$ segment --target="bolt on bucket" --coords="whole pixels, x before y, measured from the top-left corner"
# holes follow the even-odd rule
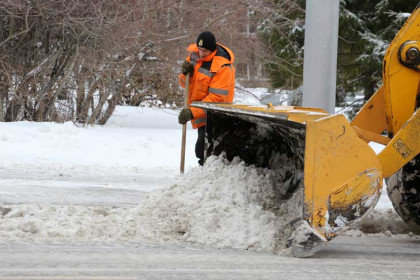
[[[275,107],[257,107],[240,105],[194,102],[192,106],[206,110],[207,116],[205,157],[213,155],[226,157],[230,161],[238,157],[247,164],[266,170],[270,169],[270,181],[275,192],[272,205],[262,205],[267,209],[286,221],[284,228],[278,230],[282,240],[278,243],[282,250],[289,250],[291,255],[299,257],[310,256],[319,250],[342,230],[362,217],[367,211],[375,206],[380,196],[382,188],[381,166],[374,151],[362,140],[357,135],[343,115],[332,116],[320,109],[281,106]]]

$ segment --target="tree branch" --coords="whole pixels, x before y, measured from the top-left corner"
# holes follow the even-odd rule
[[[0,43],[0,47],[1,47],[9,41],[17,37],[30,31],[29,25],[28,23],[28,19],[30,8],[30,6],[28,6],[27,11],[25,17],[25,23],[26,29],[16,34],[14,34],[10,36],[2,42]]]

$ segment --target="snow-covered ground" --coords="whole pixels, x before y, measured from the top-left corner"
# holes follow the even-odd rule
[[[232,249],[271,253],[275,246],[273,238],[278,226],[278,221],[271,212],[263,210],[255,200],[263,195],[259,187],[265,180],[252,169],[240,163],[224,165],[221,159],[210,158],[204,168],[198,166],[194,153],[196,130],[187,130],[186,170],[184,175],[179,174],[181,134],[176,112],[164,109],[118,107],[114,115],[106,126],[81,127],[68,122],[63,124],[22,122],[12,123],[0,123],[0,232],[0,247],[23,253],[28,244],[44,244],[41,250],[47,250],[45,244],[57,246],[82,246],[79,244],[112,244],[120,249],[129,244],[140,244],[166,246],[207,246],[211,255],[214,249]],[[407,228],[394,211],[385,190],[374,211],[356,227],[349,230],[346,234],[351,237],[365,237],[367,233],[373,233],[377,236],[388,237],[403,232],[405,238],[418,239]],[[380,150],[381,146],[374,146],[374,150]]]

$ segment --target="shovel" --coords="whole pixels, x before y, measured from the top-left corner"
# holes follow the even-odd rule
[[[184,174],[185,160],[185,156],[186,138],[186,134],[187,124],[184,124],[182,127],[182,136],[181,153],[180,172],[182,174]],[[188,109],[189,108],[188,103],[189,82],[189,74],[187,74],[186,77],[185,88],[184,105],[184,109]]]

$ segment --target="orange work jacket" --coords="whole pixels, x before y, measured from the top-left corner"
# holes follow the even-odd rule
[[[234,59],[234,55],[232,51],[226,47],[218,43],[216,50],[203,59],[199,59],[197,44],[191,44],[187,49],[190,53],[186,59],[188,61],[194,65],[194,71],[193,76],[189,78],[188,106],[194,101],[211,102],[232,102],[234,98],[235,74],[235,69],[233,65]],[[194,117],[191,122],[194,129],[206,125],[206,114],[204,110],[199,108],[189,107]],[[179,84],[183,87],[185,87],[185,75],[181,74],[179,76]]]

